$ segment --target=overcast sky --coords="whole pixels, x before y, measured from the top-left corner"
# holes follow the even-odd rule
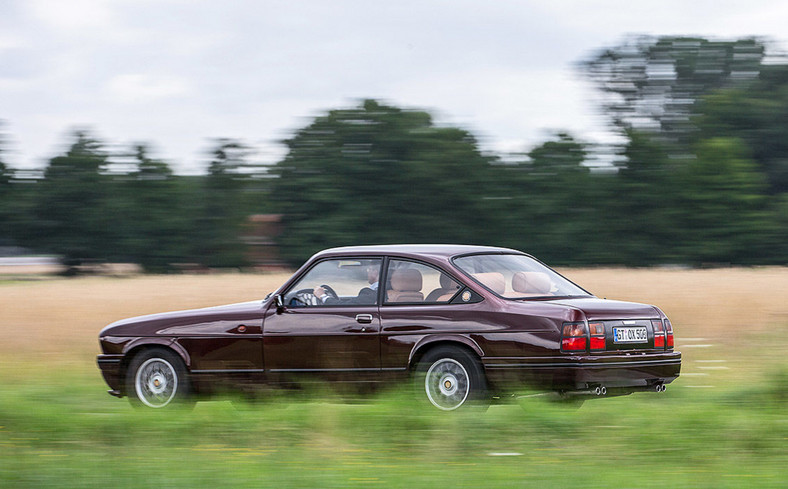
[[[471,129],[486,149],[503,152],[527,150],[557,130],[567,130],[588,141],[606,140],[605,122],[596,115],[595,94],[573,66],[599,48],[620,43],[626,34],[694,34],[724,39],[753,35],[770,37],[781,46],[788,19],[788,2],[749,0],[685,1],[593,1],[367,0],[281,1],[259,0],[0,0],[0,118],[8,152],[3,158],[17,168],[41,166],[60,151],[75,127],[90,127],[100,139],[118,148],[141,140],[152,144],[154,156],[165,159],[179,174],[203,171],[211,137],[239,138],[259,149],[256,159],[276,161],[284,152],[279,142],[327,109],[351,106],[360,98],[377,98],[402,107],[427,109],[441,122]]]

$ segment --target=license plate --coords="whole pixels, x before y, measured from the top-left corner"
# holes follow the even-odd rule
[[[647,331],[646,327],[613,327],[614,343],[646,343],[648,340]]]

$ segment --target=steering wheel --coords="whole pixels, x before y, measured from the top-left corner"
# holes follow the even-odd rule
[[[331,298],[338,299],[339,297],[332,287],[328,286],[330,285],[328,285],[324,284],[319,286],[324,289],[329,296]]]
[[[305,288],[297,291],[292,295],[289,301],[289,305],[298,307],[303,306],[317,305],[319,301],[313,292],[313,289]]]
[[[288,305],[293,306],[313,306],[320,305],[323,303],[318,297],[314,295],[314,289],[310,288],[305,288],[297,291],[292,295]],[[324,285],[319,286],[324,289],[329,298],[339,299],[337,293],[329,286],[324,284]]]

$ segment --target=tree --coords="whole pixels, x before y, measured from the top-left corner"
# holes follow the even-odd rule
[[[285,142],[289,150],[287,156],[272,171],[278,178],[272,183],[271,204],[284,214],[280,248],[283,256],[296,264],[320,249],[337,245],[403,242],[485,242],[490,216],[480,214],[480,202],[488,190],[484,187],[492,158],[481,154],[473,137],[463,129],[435,126],[427,112],[400,109],[368,99],[355,108],[334,110],[320,116]]]
[[[4,162],[0,158],[0,196],[4,195],[4,193],[8,190],[8,186],[10,183],[12,175],[11,169],[7,167]],[[0,148],[0,156],[2,156],[2,148]]]
[[[113,227],[117,244],[113,258],[138,263],[147,270],[161,272],[170,270],[173,263],[182,262],[190,250],[194,229],[193,215],[189,214],[189,208],[176,178],[166,163],[149,157],[149,149],[143,144],[137,144],[130,156],[135,168],[131,173],[117,176],[112,180],[112,186],[116,190],[107,205],[118,219]]]
[[[196,259],[204,265],[219,267],[240,267],[246,264],[246,249],[240,238],[243,224],[247,216],[244,201],[247,175],[241,171],[246,165],[250,149],[240,142],[230,139],[218,139],[212,153],[212,157],[207,176],[203,178],[201,204],[197,210],[199,214],[197,225],[197,240],[195,244]]]
[[[604,94],[603,108],[615,127],[622,132],[630,129],[647,130],[660,135],[665,142],[687,144],[694,130],[690,118],[696,101],[713,90],[736,85],[757,78],[765,52],[764,42],[754,37],[732,41],[715,41],[702,38],[666,36],[662,37],[638,36],[627,40],[619,46],[599,51],[588,60],[581,63],[581,68]]]
[[[700,101],[695,120],[701,138],[726,137],[736,137],[745,142],[752,151],[753,158],[767,176],[769,184],[769,192],[773,194],[788,192],[788,141],[785,136],[788,132],[788,65],[769,65],[763,67],[758,78],[745,86],[717,91],[707,95]]]
[[[4,147],[3,148],[4,141],[2,132],[0,135],[0,247],[4,243],[10,242],[12,233],[11,228],[11,215],[9,211],[9,207],[11,200],[11,171],[5,164],[2,159]],[[2,128],[1,123],[0,128]]]
[[[771,204],[772,219],[767,216],[765,193],[778,194],[788,188],[788,147],[784,140],[788,102],[788,71],[785,65],[763,64],[767,45],[757,38],[722,41],[683,37],[636,37],[615,48],[600,51],[582,67],[605,95],[603,105],[613,124],[627,140],[623,148],[626,161],[616,179],[617,188],[609,201],[613,220],[609,229],[619,235],[626,234],[629,238],[615,247],[625,262],[634,264],[670,261],[753,263],[781,257],[780,246],[766,246],[778,240],[774,225],[780,206]]]
[[[782,265],[788,264],[788,193],[782,193],[775,202],[771,203],[769,216],[773,219],[771,227],[773,231],[767,244],[769,248],[769,252],[762,255],[765,258],[762,263],[776,263]]]
[[[761,262],[763,239],[769,228],[767,219],[764,177],[750,157],[747,146],[740,140],[729,138],[715,138],[700,142],[695,150],[696,158],[684,165],[677,177],[678,207],[683,211],[676,221],[680,245],[684,252],[694,263],[727,263],[744,264]]]
[[[608,186],[604,201],[605,209],[604,230],[605,240],[604,249],[616,258],[610,257],[616,263],[639,266],[683,261],[676,248],[675,220],[682,211],[676,199],[677,184],[675,175],[683,163],[670,157],[664,147],[646,133],[630,129],[626,132],[628,141],[622,153],[628,164],[619,170],[612,185]]]
[[[587,231],[595,220],[589,216],[594,212],[593,203],[589,198],[592,188],[589,184],[589,169],[583,165],[587,155],[586,145],[576,140],[567,133],[558,133],[529,152],[527,161],[520,162],[515,166],[496,166],[502,177],[496,184],[497,189],[507,189],[503,192],[497,191],[496,195],[506,194],[506,199],[494,200],[489,205],[499,205],[500,209],[493,213],[500,222],[501,242],[515,248],[522,248],[552,263],[568,264],[582,262],[589,249],[588,239],[594,234]]]
[[[27,244],[33,248],[61,255],[64,263],[70,266],[78,265],[88,259],[104,259],[115,243],[111,240],[113,223],[118,216],[106,213],[105,203],[110,194],[106,178],[100,173],[107,163],[107,154],[103,151],[99,142],[82,131],[74,134],[75,140],[66,154],[51,159],[44,175],[33,211],[36,227],[32,229],[32,234],[27,236]]]

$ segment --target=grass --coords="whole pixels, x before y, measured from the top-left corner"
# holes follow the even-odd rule
[[[788,426],[786,419],[788,376],[784,370],[749,386],[716,390],[700,397],[694,389],[678,386],[661,395],[645,394],[589,401],[579,410],[538,399],[495,405],[485,412],[471,411],[446,415],[418,409],[406,393],[394,390],[357,403],[341,402],[330,395],[312,393],[238,409],[227,401],[201,402],[194,409],[157,412],[135,410],[103,393],[94,376],[66,371],[10,388],[5,385],[0,402],[0,486],[6,487],[189,487],[345,487],[379,482],[389,487],[500,487],[525,486],[564,487],[574,483],[586,487],[663,487],[666,483],[681,487],[783,487],[788,473]]]
[[[198,403],[194,409],[157,412],[132,410],[126,401],[109,397],[95,363],[97,331],[106,323],[125,316],[163,310],[240,301],[263,296],[284,280],[283,276],[142,277],[131,279],[86,279],[0,284],[0,488],[136,487],[293,488],[381,486],[386,487],[668,487],[784,487],[788,476],[788,371],[784,341],[788,324],[784,294],[788,287],[786,269],[708,271],[570,270],[566,274],[600,295],[657,303],[676,324],[678,347],[684,354],[683,375],[662,395],[646,393],[589,401],[579,410],[537,398],[494,405],[485,412],[436,413],[420,409],[405,390],[393,390],[349,403],[327,393],[279,393],[271,402],[236,407],[226,400]]]

